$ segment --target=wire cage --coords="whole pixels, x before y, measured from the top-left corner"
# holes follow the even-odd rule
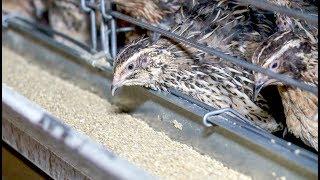
[[[143,22],[131,17],[116,11],[112,11],[110,4],[106,6],[110,8],[106,11],[105,0],[101,0],[99,4],[95,4],[93,0],[86,5],[85,0],[81,0],[81,8],[87,12],[91,12],[96,10],[100,10],[102,16],[106,22],[110,22],[110,29],[104,37],[104,33],[100,38],[106,38],[104,42],[104,50],[106,53],[107,57],[111,58],[111,59],[115,57],[117,51],[116,38],[116,31],[115,18],[117,18],[130,23],[160,34],[166,37],[170,38],[174,40],[196,48],[204,52],[221,58],[226,61],[229,61],[235,64],[243,67],[249,70],[265,74],[271,77],[281,81],[288,85],[294,86],[313,93],[318,96],[318,88],[299,81],[293,79],[287,76],[275,73],[267,69],[258,66],[239,58],[233,57],[213,48],[206,47],[206,46],[192,41],[183,37],[147,23]],[[308,14],[295,10],[284,7],[277,6],[263,0],[254,1],[246,0],[240,0],[238,1],[244,4],[256,6],[256,7],[285,14],[294,17],[305,20],[314,25],[318,25],[318,15]],[[92,33],[92,49],[96,50],[96,35]],[[96,32],[95,31],[95,20],[91,18],[91,32]],[[105,42],[108,42],[109,32],[111,32],[111,43],[110,47],[106,46]],[[112,55],[110,55],[110,50],[111,48]],[[103,28],[109,26],[100,26]]]
[[[101,40],[102,46],[105,56],[109,59],[111,64],[117,53],[117,33],[123,31],[130,31],[134,29],[132,27],[120,28],[116,28],[116,19],[120,19],[129,23],[148,30],[154,33],[157,33],[173,40],[198,49],[205,53],[216,56],[224,60],[240,66],[246,69],[256,72],[263,73],[284,83],[284,84],[299,88],[310,92],[318,96],[318,87],[313,86],[284,75],[276,73],[247,61],[224,53],[214,48],[208,47],[171,32],[131,17],[116,11],[112,10],[111,2],[109,1],[102,0],[97,3],[93,0],[88,1],[84,0],[81,0],[81,8],[85,11],[90,13],[94,11],[100,11],[101,14],[104,20],[101,27]],[[252,1],[254,0],[238,0],[241,4],[253,6],[258,8],[283,14],[306,21],[314,25],[318,25],[318,16],[314,14],[309,14],[300,9],[290,9],[286,7],[272,4],[268,1],[262,0]],[[203,116],[203,124],[208,127],[217,124],[209,118],[227,112],[232,114],[240,119],[244,119],[243,123],[239,122],[241,124],[245,127],[247,127],[252,130],[257,128],[250,125],[251,124],[246,124],[246,118],[231,108],[217,109],[213,109],[205,104],[184,95],[173,89],[169,89],[169,92],[178,96],[183,97],[188,100],[203,107],[207,107],[211,111]],[[92,20],[91,27],[92,32],[95,32],[95,22]],[[91,48],[95,51],[96,46],[96,42],[92,42]],[[96,36],[92,35],[92,41],[96,40]]]
[[[87,51],[92,54],[92,57],[105,57],[110,65],[117,54],[117,33],[122,32],[128,32],[135,29],[132,27],[127,27],[117,28],[115,20],[119,19],[161,35],[198,49],[205,53],[216,56],[224,60],[240,66],[249,70],[264,74],[281,81],[285,84],[299,88],[310,92],[318,96],[318,88],[300,81],[293,79],[286,75],[278,74],[242,59],[231,56],[220,51],[195,42],[191,40],[145,22],[136,19],[121,13],[117,11],[113,10],[111,1],[106,0],[81,0],[78,5],[83,11],[89,15],[90,20],[91,44],[88,46],[64,34],[42,25],[26,21],[22,18],[13,16],[10,14],[3,14],[2,22],[2,26],[5,27],[10,23],[10,19],[15,18],[32,25],[38,28],[62,37]],[[293,146],[288,146],[287,142],[261,130],[254,126],[242,120],[247,119],[231,108],[219,109],[215,109],[205,104],[183,94],[174,89],[169,89],[170,93],[175,96],[191,102],[196,107],[200,107],[205,110],[200,113],[203,118],[203,124],[208,127],[217,125],[229,130],[253,143],[258,145],[272,152],[280,153],[288,159],[300,162],[315,170],[315,164],[319,160],[316,156],[308,151],[299,151],[300,158],[295,156],[297,147]],[[313,14],[308,14],[302,11],[285,7],[278,6],[270,3],[265,0],[237,0],[241,3],[259,8],[284,14],[300,19],[304,20],[314,25],[318,25],[318,16]],[[110,67],[95,65],[95,59],[87,59],[87,63],[100,69],[110,71]],[[103,19],[100,25],[100,37],[97,36],[97,26],[96,11],[100,14]],[[220,115],[231,121],[228,122],[212,117]],[[289,149],[292,154],[286,154],[282,153],[283,149]],[[229,124],[236,123],[243,128],[238,129]],[[100,41],[101,48],[97,48]],[[234,116],[229,116],[226,112],[230,113]],[[270,139],[274,145],[270,146]]]

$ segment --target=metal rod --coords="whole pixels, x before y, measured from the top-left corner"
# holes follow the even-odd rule
[[[116,57],[117,53],[117,42],[116,27],[116,22],[114,18],[112,19],[111,20],[111,44],[112,58],[114,59]]]
[[[175,34],[157,27],[143,22],[131,17],[115,11],[111,11],[110,14],[111,15],[119,19],[126,21],[144,28],[161,34],[172,39],[186,44],[196,48],[202,51],[212,55],[216,55],[218,57],[231,62],[237,65],[239,65],[247,69],[262,73],[267,75],[278,80],[280,80],[286,84],[289,85],[295,86],[301,89],[311,92],[317,96],[318,96],[318,88],[299,81],[293,79],[288,76],[276,73],[264,68],[261,68],[260,66],[250,63],[249,63],[242,59],[233,57],[213,48],[210,48],[204,45],[197,43]]]
[[[214,116],[225,113],[230,113],[242,120],[245,124],[248,124],[255,127],[256,128],[260,130],[264,130],[259,127],[253,124],[252,121],[250,121],[241,114],[239,113],[235,110],[231,108],[221,108],[223,109],[218,109],[210,112],[204,115],[203,120],[203,124],[208,127],[211,127],[212,125],[213,124],[209,121],[208,120],[209,117]]]
[[[90,22],[91,26],[91,38],[92,48],[95,52],[97,49],[97,39],[96,22],[95,11],[90,11],[90,20],[91,24]]]
[[[106,59],[112,59],[111,54],[110,56],[109,46],[108,29],[108,25],[107,27],[104,23],[104,21],[102,21],[100,26],[101,40],[102,48],[106,57],[108,58]]]
[[[88,8],[86,5],[86,0],[81,0],[81,8],[86,12],[90,12],[91,10],[91,8]]]
[[[102,14],[103,18],[104,18],[108,20],[113,19],[111,18],[113,17],[108,14],[106,12],[105,5],[106,7],[105,0],[101,0],[100,3],[100,10]],[[94,4],[90,4],[92,8],[94,5]],[[110,4],[107,6],[110,7]]]
[[[97,48],[97,37],[96,24],[95,9],[93,8],[88,7],[86,3],[86,0],[81,0],[80,5],[81,9],[86,12],[89,13],[90,19],[91,41],[91,52],[96,52]],[[95,0],[90,0],[90,3],[93,4],[95,3]]]
[[[299,10],[294,10],[284,6],[279,6],[271,3],[265,0],[236,0],[246,5],[252,5],[259,8],[266,10],[273,11],[296,18],[300,19],[305,20],[311,23],[311,24],[318,25],[318,16],[313,14],[309,14],[304,12],[300,12]]]

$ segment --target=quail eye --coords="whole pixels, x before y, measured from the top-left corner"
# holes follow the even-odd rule
[[[132,70],[134,67],[133,63],[132,65],[131,63],[128,67],[128,70]]]
[[[271,67],[273,69],[277,68],[278,67],[278,63],[276,62],[272,64]]]

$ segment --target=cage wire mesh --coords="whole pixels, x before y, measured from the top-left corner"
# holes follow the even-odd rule
[[[81,0],[81,8],[86,12],[90,12],[91,15],[93,11],[98,11],[102,14],[101,39],[103,50],[107,58],[112,60],[116,57],[117,51],[117,32],[124,32],[134,30],[130,27],[118,29],[116,27],[116,19],[119,19],[159,34],[198,49],[205,53],[216,56],[222,59],[243,67],[249,70],[265,74],[282,82],[287,85],[290,85],[310,92],[318,96],[318,88],[300,81],[294,79],[288,76],[276,73],[270,70],[261,67],[245,60],[227,54],[214,48],[208,47],[163,29],[139,20],[116,11],[112,10],[110,1],[106,0],[100,0],[100,2],[95,2],[95,0]],[[304,20],[314,25],[318,25],[318,16],[313,14],[309,14],[302,11],[272,4],[264,0],[237,0],[241,3],[263,9],[276,12]],[[91,46],[95,52],[97,41],[95,32],[95,22],[94,18],[91,18],[92,21],[91,26],[91,34],[92,44]]]

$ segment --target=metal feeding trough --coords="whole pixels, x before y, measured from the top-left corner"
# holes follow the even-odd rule
[[[274,178],[267,170],[283,175],[288,179],[316,179],[318,175],[318,155],[266,132],[260,130],[242,120],[242,116],[230,109],[217,110],[200,102],[173,90],[168,93],[157,92],[139,87],[124,87],[116,97],[111,96],[110,87],[112,80],[112,68],[110,61],[105,61],[105,55],[110,58],[116,54],[115,35],[117,31],[114,25],[114,18],[125,20],[165,35],[174,37],[174,35],[128,17],[118,12],[112,11],[107,13],[101,8],[105,17],[111,19],[111,54],[106,45],[103,45],[104,51],[96,52],[96,44],[93,43],[93,50],[79,51],[58,42],[44,32],[54,33],[82,46],[81,44],[49,28],[32,23],[18,17],[12,17],[6,20],[7,27],[2,26],[2,45],[28,57],[41,67],[54,74],[69,79],[82,88],[92,92],[92,87],[96,87],[94,93],[116,104],[133,116],[141,118],[157,131],[162,131],[172,139],[194,147],[199,152],[215,158],[229,167],[251,176],[255,179],[267,179]],[[84,136],[62,123],[59,119],[47,114],[40,108],[28,100],[4,85],[2,85],[2,104],[3,108],[2,123],[2,140],[11,146],[50,176],[56,179],[69,178],[67,179],[83,178],[104,179],[108,177],[116,179],[154,179],[148,173],[120,159],[101,146],[91,141],[89,137]],[[184,126],[179,132],[171,125],[173,118]],[[215,53],[214,51],[180,38],[184,42]],[[93,6],[88,5],[89,11],[94,10]],[[287,79],[289,83],[298,83]],[[306,88],[304,84],[297,84]]]

